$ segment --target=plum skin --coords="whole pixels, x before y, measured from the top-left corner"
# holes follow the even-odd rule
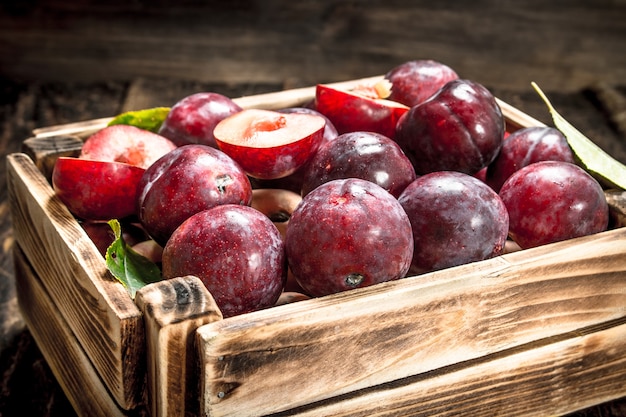
[[[201,92],[187,96],[175,103],[170,110],[159,130],[159,134],[169,139],[178,146],[189,144],[201,144],[217,148],[213,132],[216,125],[225,118],[242,110],[242,108],[231,99],[221,94],[212,92]]]
[[[316,88],[315,109],[329,119],[340,134],[356,131],[370,131],[382,134],[390,138],[394,137],[398,120],[408,111],[409,107],[395,101],[372,97],[368,94],[371,85],[359,86],[352,90],[337,89],[326,85],[317,84]]]
[[[81,219],[92,220],[99,220],[122,219],[136,215],[135,200],[139,185],[145,172],[145,168],[120,162],[94,160],[71,157],[60,157],[55,164],[52,175],[52,183],[55,194],[67,207],[72,214]]]
[[[433,95],[448,82],[459,78],[458,74],[451,68],[444,64],[433,60],[414,60],[405,62],[391,69],[385,74],[385,78],[389,80],[392,84],[391,93],[388,99],[393,100],[408,106],[412,107],[422,103]]]
[[[303,178],[301,193],[304,196],[320,185],[331,180],[351,177],[364,179],[378,184],[397,198],[407,185],[417,178],[412,164],[400,148],[394,141],[379,133],[359,131],[361,132],[351,132],[340,135],[334,140],[320,148],[309,162]]]
[[[414,253],[410,272],[418,274],[483,260],[503,254],[508,232],[508,213],[504,204],[496,192],[475,177],[458,172],[448,171],[439,171],[419,177],[405,189],[398,199],[408,215],[411,222],[414,240]]]
[[[146,170],[139,182],[136,203],[139,220],[151,237],[163,247],[172,233],[182,222],[195,213],[223,204],[231,204],[250,205],[252,197],[252,189],[249,179],[239,165],[220,150],[204,145],[193,144],[182,146],[166,154]]]
[[[488,166],[485,175],[485,182],[498,192],[506,180],[516,171],[532,163],[546,160],[561,161],[575,163],[574,155],[564,135],[556,128],[545,126],[534,126],[520,129],[510,134],[504,141],[499,153],[492,163]]]
[[[409,268],[413,251],[413,241],[409,219],[397,200],[383,188],[367,180],[350,178],[333,180],[319,186],[305,197],[292,214],[287,228],[285,240],[288,264],[300,287],[310,296],[322,296],[404,277]]]
[[[609,208],[601,185],[585,170],[574,164],[561,161],[541,161],[529,165],[519,170],[506,180],[499,193],[510,215],[510,226],[509,235],[521,248],[525,249],[601,232],[607,229],[609,218]]]
[[[267,216],[255,209],[247,206],[225,204],[194,214],[177,228],[165,246],[162,257],[163,277],[168,278],[190,275],[196,276],[202,281],[216,301],[224,317],[229,317],[273,306],[282,292],[287,278],[287,266],[283,241],[279,231]]]
[[[501,110],[490,91],[480,84],[470,80],[458,79],[446,83],[433,97],[418,105],[413,107],[398,121],[396,134],[393,139],[399,144],[414,166],[417,176],[437,171],[457,171],[473,175],[491,163],[499,152],[502,145],[505,129],[505,121]]]

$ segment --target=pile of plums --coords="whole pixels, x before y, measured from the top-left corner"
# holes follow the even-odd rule
[[[461,78],[448,66],[431,60],[415,60],[395,67],[378,81],[346,90],[323,84],[316,86],[315,101],[301,107],[274,110],[242,109],[232,99],[216,93],[196,93],[174,104],[157,133],[126,125],[108,126],[87,139],[78,158],[59,157],[52,178],[56,194],[84,225],[115,218],[134,224],[152,244],[151,256],[162,266],[163,278],[195,275],[205,283],[226,317],[274,306],[285,291],[295,291],[312,298],[502,255],[511,241],[523,249],[603,231],[608,227],[608,207],[601,185],[577,164],[565,138],[557,129],[543,126],[506,132],[505,120],[495,98],[482,84]]]

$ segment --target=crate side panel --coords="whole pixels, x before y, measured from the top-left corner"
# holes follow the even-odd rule
[[[242,409],[261,415],[284,410],[479,358],[539,340],[626,316],[626,230],[619,229],[600,234],[515,253],[490,260],[415,277],[227,319],[201,327],[198,331],[203,369],[202,400],[207,413],[213,416],[237,415]]]
[[[101,379],[99,374],[85,353],[68,324],[61,315],[36,274],[32,269],[20,248],[16,245],[14,251],[17,278],[16,282],[17,293],[22,313],[35,340],[56,378],[72,405],[79,415],[100,416],[104,417],[115,416],[125,416],[126,412],[120,408]]]
[[[466,415],[480,417],[503,416],[529,416],[564,415],[626,396],[626,325],[622,320],[592,331],[568,333],[559,338],[551,338],[485,358],[481,361],[475,361],[373,387],[347,395],[311,404],[274,415],[274,417],[287,416],[309,417],[326,416],[365,416],[390,417],[399,415],[418,417],[448,417]]]
[[[124,288],[109,274],[104,261],[92,242],[63,204],[56,198],[52,189],[30,159],[24,154],[8,155],[8,188],[15,236],[60,313],[68,323],[87,354],[121,407],[130,409],[142,401],[145,377],[145,342],[142,315]]]

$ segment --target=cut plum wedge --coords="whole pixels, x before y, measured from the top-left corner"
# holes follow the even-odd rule
[[[81,151],[80,158],[102,161],[121,162],[140,167],[146,169],[159,158],[177,147],[172,141],[158,134],[130,125],[112,125],[102,129],[86,139]]]
[[[85,140],[79,157],[60,157],[55,164],[52,181],[56,194],[74,215],[84,220],[100,220],[119,219],[135,215],[135,199],[138,183],[145,170],[157,160],[177,148],[175,144],[165,137],[131,125],[120,124],[108,126],[96,132]]]
[[[291,113],[281,113],[276,111],[256,109],[246,109],[223,120],[215,127],[214,132],[215,139],[219,149],[236,161],[249,176],[262,179],[272,179],[281,178],[291,174],[308,161],[317,150],[322,140],[326,121],[323,117],[313,114]]]
[[[53,187],[57,196],[67,206],[71,213],[81,219],[96,220],[123,219],[135,214],[135,201],[138,184],[145,170],[140,167],[121,162],[101,161],[70,157],[59,157],[54,168],[52,178]]]
[[[315,109],[328,118],[340,134],[358,131],[369,131],[379,133],[393,139],[398,121],[410,108],[406,105],[387,99],[390,91],[384,81],[375,84],[358,86],[349,90],[342,90],[328,85],[320,84],[316,86]]]

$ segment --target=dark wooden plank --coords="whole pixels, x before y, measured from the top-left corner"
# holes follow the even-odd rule
[[[357,78],[383,73],[392,66],[409,59],[433,58],[451,65],[464,77],[501,88],[523,91],[528,89],[531,81],[536,81],[547,90],[576,91],[600,80],[610,83],[622,82],[625,68],[626,8],[623,2],[608,1],[541,2],[537,0],[505,3],[487,0],[462,3],[450,1],[402,1],[374,0],[355,2],[295,2],[286,0],[217,2],[180,1],[175,4],[168,2],[76,2],[56,0],[39,0],[22,6],[4,7],[0,16],[0,67],[5,77],[30,80],[127,80],[140,76],[149,76],[229,83],[282,83],[285,79],[300,85]]]

